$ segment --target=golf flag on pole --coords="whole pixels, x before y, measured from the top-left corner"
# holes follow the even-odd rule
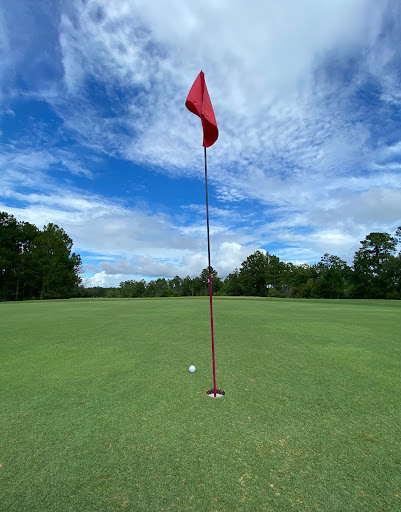
[[[209,223],[208,200],[207,169],[206,148],[214,144],[218,137],[218,129],[211,101],[207,89],[203,71],[201,71],[192,86],[189,93],[185,104],[190,111],[201,118],[203,130],[203,142],[204,150],[205,172],[206,198],[207,230],[208,254],[209,283],[210,311],[212,348],[213,371],[214,397],[216,397],[215,353],[214,348],[213,313],[212,302],[212,280],[211,269],[210,246]]]
[[[201,71],[197,77],[190,90],[185,105],[190,111],[201,118],[204,136],[203,141],[203,147],[211,147],[216,141],[218,137],[218,129],[211,101],[208,92],[203,71]]]

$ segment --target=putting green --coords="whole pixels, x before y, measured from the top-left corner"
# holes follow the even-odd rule
[[[229,511],[400,511],[401,482],[399,420],[401,301],[347,301],[215,298],[214,307],[217,386],[227,391],[219,400],[210,399],[205,392],[213,386],[208,298],[166,299],[94,299],[0,304],[0,399],[0,510],[9,512],[36,511]],[[191,363],[197,367],[193,375],[187,370]]]

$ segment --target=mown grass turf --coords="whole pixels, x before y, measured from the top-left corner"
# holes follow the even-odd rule
[[[400,433],[400,301],[313,301],[218,298],[214,300],[217,385],[227,390],[224,399],[208,398],[204,392],[212,385],[208,300],[203,298],[184,299],[80,300],[0,304],[0,395],[0,510],[10,512],[118,511],[329,511],[397,511],[401,510]],[[190,375],[188,365],[196,364],[197,372]]]

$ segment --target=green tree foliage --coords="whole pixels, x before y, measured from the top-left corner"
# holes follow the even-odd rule
[[[30,223],[18,221],[6,212],[0,212],[0,300],[20,300],[34,298],[65,298],[73,296],[81,297],[134,298],[192,296],[205,296],[209,295],[208,268],[203,269],[199,276],[182,278],[178,275],[171,279],[160,278],[149,281],[123,280],[117,288],[87,287],[80,286],[81,257],[72,252],[73,242],[63,229],[51,223],[40,230]],[[222,281],[212,267],[212,291],[214,295],[244,295],[282,297],[323,298],[376,298],[401,299],[401,252],[397,252],[397,243],[401,244],[401,225],[393,236],[388,233],[373,232],[366,236],[354,257],[353,267],[349,267],[340,257],[326,253],[317,264],[311,265],[306,263],[298,265],[283,262],[275,255],[258,251],[247,257],[245,261]]]
[[[41,231],[30,223],[17,221],[13,216],[5,212],[0,212],[0,300],[22,300],[28,298],[69,298],[75,294],[81,280],[79,276],[80,270],[82,264],[80,256],[71,252],[73,243],[63,229],[54,224],[49,224]]]
[[[223,288],[226,294],[230,296],[238,296],[242,295],[242,289],[240,281],[240,273],[238,269],[235,269],[234,272],[228,275],[224,282]]]
[[[314,284],[317,278],[316,266],[312,266],[306,262],[297,266],[290,263],[286,265],[286,280],[288,284],[288,295],[303,298],[307,298],[311,297],[314,288]]]
[[[188,276],[187,276],[182,280],[181,291],[181,295],[184,296],[193,296],[194,294],[193,280]]]
[[[181,294],[182,283],[183,281],[179,276],[175,276],[173,279],[169,280],[168,286],[169,284],[169,289],[173,294],[173,296],[180,296]]]
[[[18,300],[24,298],[24,289],[29,287],[28,293],[33,291],[31,289],[34,285],[34,277],[33,268],[31,264],[31,253],[38,230],[35,226],[24,222],[19,222],[11,215],[4,212],[0,212],[0,287],[1,293],[0,297],[4,300]]]
[[[387,233],[371,232],[361,243],[361,248],[356,252],[354,257],[353,288],[353,296],[365,298],[385,298],[387,294],[392,292],[388,275],[386,277],[386,272],[392,266],[388,262],[392,258],[397,246],[397,238],[393,237]]]
[[[351,270],[346,263],[337,256],[326,253],[321,259],[321,262],[316,266],[317,278],[311,293],[316,297],[331,298],[340,298],[346,296],[346,284],[351,274]]]
[[[211,267],[212,287],[212,294],[214,294],[218,292],[221,288],[222,284],[221,280],[218,276],[217,271]],[[200,278],[202,282],[203,290],[204,291],[203,295],[209,295],[209,268],[204,268],[201,273]]]
[[[396,257],[392,255],[388,257],[382,266],[382,281],[384,290],[386,294],[385,297],[389,299],[401,299],[401,251]]]
[[[281,262],[277,256],[266,253],[266,278],[269,296],[279,296],[281,295],[285,277],[286,275],[286,267],[285,263]]]
[[[213,295],[247,295],[282,297],[322,298],[373,297],[395,299],[401,299],[401,253],[395,256],[397,241],[401,243],[401,226],[393,237],[387,233],[371,233],[361,244],[361,248],[356,252],[353,267],[348,266],[340,257],[326,253],[317,264],[312,265],[305,263],[297,265],[281,262],[277,256],[259,251],[252,254],[242,263],[240,269],[236,269],[222,281],[218,276],[216,271],[212,268]],[[200,275],[194,278],[187,276],[183,279],[177,276],[169,280],[162,278],[140,284],[134,281],[123,282],[114,294],[127,297],[141,297],[204,296],[209,294],[208,269],[204,268]]]
[[[124,298],[131,298],[135,296],[136,281],[132,280],[126,280],[128,281],[121,282],[119,286],[120,290],[120,296]]]
[[[80,257],[74,253],[71,253],[73,242],[63,229],[54,224],[50,223],[43,230],[38,232],[32,252],[32,261],[35,262],[41,290],[40,295],[40,299],[49,298],[71,297],[76,286],[79,282],[78,273],[82,262]]]
[[[240,283],[244,295],[254,295],[263,296],[267,295],[267,260],[265,255],[261,251],[257,251],[250,255],[242,264],[240,272]]]
[[[128,281],[121,282],[119,287],[120,291],[119,296],[123,298],[144,297],[148,296],[146,293],[147,284],[145,280],[138,281],[132,280],[126,280]]]
[[[119,288],[105,288],[97,286],[95,287],[89,287],[85,288],[84,286],[80,285],[77,289],[74,296],[82,298],[92,298],[99,297],[97,298],[112,297],[119,297]]]

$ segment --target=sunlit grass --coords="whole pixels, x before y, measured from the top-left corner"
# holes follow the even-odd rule
[[[8,511],[200,511],[259,511],[276,510],[323,511],[397,511],[401,509],[399,412],[400,368],[400,301],[325,301],[216,298],[214,302],[217,385],[227,391],[222,399],[207,398],[205,391],[213,385],[208,302],[205,298],[184,299],[80,300],[0,304],[0,397],[0,511]],[[192,375],[187,370],[191,363],[198,369]]]

